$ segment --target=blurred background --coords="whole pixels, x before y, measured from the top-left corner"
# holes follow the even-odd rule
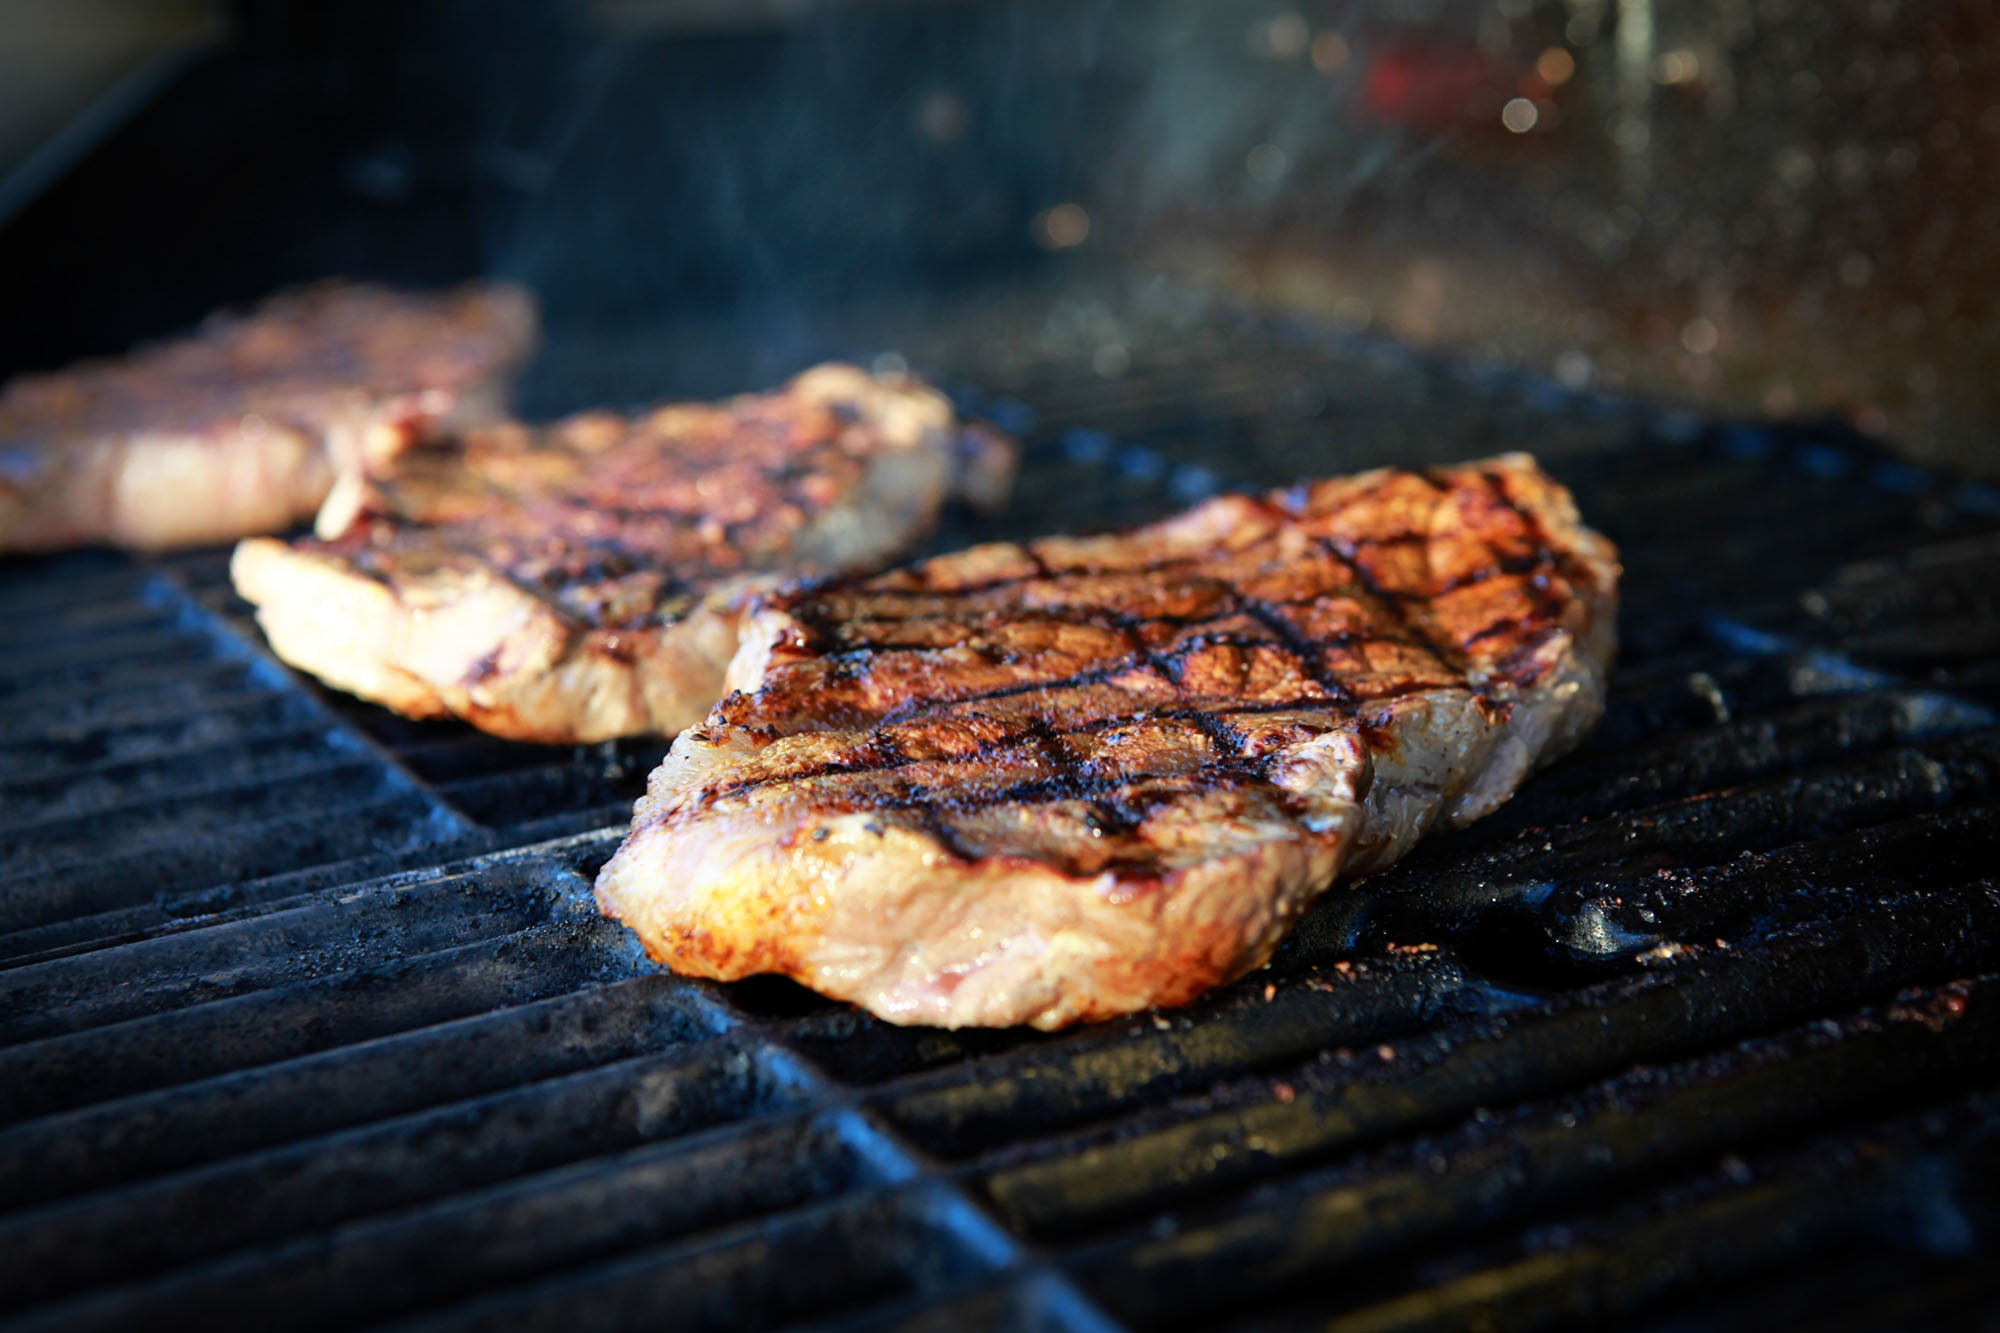
[[[856,346],[976,369],[1066,356],[1107,381],[1125,375],[1159,322],[1191,322],[1230,302],[1289,310],[1505,371],[1529,370],[1574,395],[1642,396],[1733,417],[1838,416],[1915,459],[1996,473],[2000,335],[2000,19],[1990,5],[1932,0],[1380,0],[1370,4],[1195,0],[542,0],[316,4],[271,0],[0,0],[0,372],[43,367],[161,335],[288,283],[336,273],[424,285],[487,272],[527,281],[543,299],[550,338],[523,405],[532,411],[753,386]]]

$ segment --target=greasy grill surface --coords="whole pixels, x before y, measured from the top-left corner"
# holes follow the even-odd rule
[[[641,741],[580,749],[510,745],[457,727],[411,723],[296,679],[270,657],[226,583],[225,553],[205,552],[140,565],[100,552],[13,561],[0,591],[7,659],[0,664],[0,861],[9,883],[0,907],[0,959],[17,960],[220,911],[239,911],[325,887],[614,821],[629,807],[630,789],[664,748]]]
[[[651,1323],[927,1328],[1592,1326],[1606,1321],[1669,1328],[1941,1326],[2000,1299],[1990,1255],[2000,1192],[2000,726],[1997,495],[1902,468],[1832,430],[1721,427],[1415,359],[1391,346],[1245,325],[1220,357],[1194,339],[1139,346],[1116,384],[1057,365],[988,365],[974,406],[1025,432],[1033,448],[1013,513],[943,534],[942,542],[1141,520],[1235,484],[1532,447],[1625,553],[1624,655],[1598,736],[1481,826],[1428,843],[1391,874],[1329,895],[1267,968],[1183,1011],[1056,1035],[892,1029],[784,983],[697,984],[658,974],[590,906],[588,888],[658,747],[540,750],[394,718],[295,681],[263,656],[209,553],[146,566],[92,554],[9,566],[0,577],[0,732],[8,893],[0,943],[0,1298],[24,1328],[137,1327],[189,1309],[220,1325],[560,1326]]]

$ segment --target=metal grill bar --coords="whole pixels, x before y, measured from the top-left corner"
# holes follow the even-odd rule
[[[92,608],[90,614],[73,613],[70,624],[25,641],[8,636],[4,641],[16,649],[0,667],[9,683],[23,675],[57,666],[89,668],[100,663],[135,656],[162,642],[182,637],[182,621],[172,610],[146,601]]]
[[[213,659],[213,646],[203,637],[173,628],[162,632],[134,633],[111,638],[97,639],[74,646],[64,645],[53,651],[15,652],[0,667],[0,700],[9,700],[18,695],[45,695],[67,689],[92,690],[118,682],[146,678],[159,671]]]
[[[0,789],[34,815],[108,809],[137,800],[166,795],[187,781],[189,773],[228,775],[230,770],[255,771],[297,761],[292,752],[328,738],[325,729],[283,697],[257,701],[250,710],[261,725],[250,734],[174,744],[194,728],[181,727],[163,737],[155,731],[149,753],[81,757],[74,743],[48,744],[2,753],[10,776],[0,780]],[[146,742],[127,739],[125,749],[140,749]]]
[[[1956,733],[1994,727],[1992,711],[1952,696],[1933,692],[1889,691],[1834,697],[1674,736],[1667,741],[1593,753],[1537,782],[1479,828],[1482,834],[1538,823],[1578,821],[1742,783],[1783,771],[1804,769],[1905,742],[1919,744]]]
[[[343,769],[345,775],[370,780],[376,789],[357,794],[338,781],[311,794],[328,797],[313,813],[238,820],[226,813],[209,828],[176,834],[171,807],[156,809],[152,827],[138,826],[135,837],[111,855],[91,855],[93,844],[101,850],[103,833],[82,823],[56,827],[67,839],[52,853],[30,851],[6,858],[7,873],[25,887],[0,903],[0,927],[12,931],[61,920],[87,910],[103,911],[229,880],[267,876],[301,864],[325,864],[384,849],[413,850],[450,840],[464,825],[417,792],[400,790],[371,765]],[[265,809],[286,809],[283,794],[273,797]],[[312,791],[301,783],[289,795]]]
[[[0,1222],[0,1271],[13,1301],[45,1300],[106,1279],[109,1262],[122,1282],[247,1246],[273,1241],[500,1180],[755,1115],[800,1100],[795,1076],[775,1062],[722,1046],[637,1058],[340,1133],[310,1144],[274,1148],[117,1191],[28,1210]],[[193,1201],[208,1223],[196,1231],[174,1225]]]
[[[0,700],[0,737],[10,742],[37,739],[57,728],[69,729],[114,724],[129,718],[149,721],[172,715],[193,713],[230,705],[268,690],[249,663],[234,661],[211,661],[157,670],[136,670],[122,679],[69,683],[53,688],[15,693]]]
[[[0,1011],[10,1014],[9,1032],[17,1041],[70,1032],[337,973],[385,957],[410,957],[520,931],[549,919],[553,890],[542,884],[520,883],[490,868],[487,873],[430,879],[418,889],[399,886],[378,891],[363,890],[201,931],[160,937],[123,949],[82,955],[0,973]],[[409,899],[420,891],[424,902],[414,911]]]
[[[1644,883],[1609,893],[1589,889],[1581,901],[1574,890],[1554,894],[1541,912],[1553,936],[1581,956],[1593,958],[1623,957],[1654,950],[1677,940],[1705,940],[1733,934],[1750,923],[1780,918],[1787,911],[1808,916],[1866,910],[1886,892],[1904,892],[1985,872],[2000,863],[2000,806],[1980,801],[1937,814],[1896,821],[1812,843],[1797,844],[1695,871],[1659,871]]]
[[[1814,1285],[1840,1282],[1842,1245],[1862,1238],[1878,1241],[1884,1213],[1922,1226],[1911,1207],[1912,1196],[1936,1189],[1941,1175],[1991,1186],[1997,1177],[1992,1128],[2000,1103],[1983,1093],[1935,1114],[1894,1122],[1871,1134],[1829,1136],[1799,1152],[1753,1165],[1735,1157],[1711,1177],[1611,1218],[1578,1220],[1556,1229],[1555,1242],[1508,1262],[1451,1277],[1434,1287],[1315,1325],[1348,1333],[1379,1333],[1478,1326],[1516,1327],[1650,1313],[1669,1295],[1713,1288],[1720,1279],[1830,1251],[1835,1262],[1812,1264]],[[1990,1267],[1975,1262],[1972,1274],[1954,1270],[1952,1287],[1932,1287],[1935,1260],[1923,1282],[1896,1290],[1904,1309],[1922,1314],[1932,1295],[1945,1310],[1992,1287]],[[1858,1327],[1879,1327],[1864,1317]]]
[[[1210,1085],[1219,1078],[1265,1068],[1327,1046],[1391,1038],[1435,1023],[1448,1013],[1488,1008],[1483,986],[1442,956],[1391,959],[1309,984],[1286,984],[1268,1000],[1253,991],[1202,1013],[1199,1022],[1166,1018],[1163,1030],[1147,1017],[1058,1043],[1037,1043],[1012,1056],[956,1066],[943,1074],[915,1081],[873,1100],[886,1116],[927,1150],[945,1157],[965,1156],[1109,1114],[1126,1104],[1150,1102]],[[853,1065],[854,1053],[815,1039],[810,1026],[793,1039],[821,1063],[851,1079],[890,1071]],[[891,1035],[870,1047],[896,1047],[923,1041]]]
[[[202,1308],[225,1323],[251,1321],[278,1302],[293,1306],[298,1329],[340,1327],[535,1278],[550,1271],[798,1210],[885,1182],[870,1157],[857,1152],[840,1126],[825,1119],[787,1118],[744,1125],[597,1158],[345,1229],[332,1244],[317,1239],[275,1247],[175,1276],[152,1289],[101,1303],[96,1321],[109,1328],[152,1307]]]
[[[1155,1128],[1122,1125],[1113,1137],[1100,1132],[1081,1143],[1040,1143],[1033,1160],[985,1174],[984,1187],[1010,1219],[1033,1234],[1092,1225],[1139,1207],[1155,1208],[1184,1194],[1238,1184],[1394,1132],[1409,1132],[1486,1105],[1539,1095],[1635,1064],[1650,1064],[1891,992],[1913,978],[1950,976],[2000,958],[2000,903],[1982,888],[1960,896],[1898,900],[1892,907],[1761,946],[1580,992],[1561,1003],[1481,1028],[1379,1046],[1328,1071],[1308,1065],[1285,1095],[1261,1081],[1250,1095],[1260,1099]],[[1231,1146],[1255,1141],[1255,1151],[1238,1154]]]
[[[852,1196],[688,1244],[647,1252],[541,1286],[510,1290],[439,1316],[394,1326],[409,1329],[486,1329],[502,1319],[512,1329],[572,1329],[579,1305],[612,1324],[642,1323],[668,1309],[687,1327],[718,1330],[775,1325],[822,1317],[865,1303],[940,1295],[1003,1266],[978,1218],[948,1196],[917,1187]],[[769,1280],[773,1270],[787,1275],[781,1284]]]
[[[40,809],[29,808],[0,823],[0,835],[9,838],[14,850],[0,858],[0,873],[19,867],[44,872],[91,860],[102,839],[104,818],[113,817],[139,843],[180,840],[186,825],[198,834],[219,823],[225,837],[231,824],[262,822],[261,811],[288,809],[301,791],[308,801],[347,796],[380,773],[373,761],[325,744],[325,733],[312,733],[304,754],[254,753],[239,766],[249,771],[229,772],[226,753],[220,766],[175,763],[164,770],[156,766],[64,788],[41,782],[35,789]],[[174,769],[181,769],[184,791],[174,792]],[[132,779],[129,789],[112,785],[122,776]]]
[[[1718,659],[1713,637],[1705,636],[1696,651],[1640,668],[1614,671],[1604,721],[1584,746],[1580,759],[1654,739],[1790,708],[1797,704],[1861,691],[1891,689],[1892,678],[1860,668],[1828,653],[1784,654],[1772,652]],[[1556,769],[1549,777],[1560,782],[1564,769]],[[1522,793],[1532,797],[1541,785]]]
[[[152,581],[144,571],[105,553],[85,554],[24,563],[25,568],[0,591],[0,614],[8,626],[25,626],[31,617],[36,626],[60,629],[92,624],[108,603],[121,616],[133,607],[151,608]],[[20,634],[9,633],[8,642],[20,642]]]
[[[92,912],[0,935],[0,971],[191,929],[278,909],[325,887],[363,883],[415,864],[428,868],[439,859],[478,850],[485,840],[462,836],[449,818],[441,820],[436,839],[397,850],[324,863],[300,870],[173,895],[165,895],[128,907]]]
[[[412,958],[378,957],[373,967],[78,1033],[27,1042],[0,1050],[0,1115],[13,1121],[199,1078],[561,993],[626,972],[631,967],[611,926],[597,922],[550,925]]]
[[[1675,865],[1715,865],[1738,854],[1836,834],[1991,794],[2000,757],[2000,731],[1988,731],[1885,752],[1729,789],[1726,803],[1704,794],[1553,830],[1532,830],[1447,863],[1443,852],[1422,853],[1396,872],[1398,882],[1421,891],[1429,902],[1489,903],[1497,897],[1539,897],[1563,880],[1635,878]]]
[[[0,756],[14,773],[87,771],[92,765],[171,755],[182,750],[226,743],[267,732],[294,728],[315,717],[311,707],[299,696],[271,691],[218,702],[193,714],[167,708],[135,710],[101,720],[38,726],[32,735],[18,735],[0,745]]]
[[[1485,826],[1430,842],[1399,869],[1327,896],[1266,970],[1183,1011],[1058,1035],[894,1030],[783,982],[715,987],[652,974],[625,933],[597,921],[588,888],[617,831],[519,845],[621,818],[659,747],[513,748],[448,724],[407,722],[300,681],[265,659],[212,554],[135,567],[109,556],[40,565],[46,588],[0,578],[0,603],[30,622],[0,715],[10,820],[81,849],[84,823],[123,825],[109,860],[17,873],[19,926],[0,946],[0,1285],[28,1327],[132,1327],[179,1308],[245,1323],[280,1309],[318,1328],[404,1318],[424,1328],[617,1322],[672,1311],[694,1325],[814,1320],[831,1327],[1107,1327],[1077,1283],[1132,1325],[1238,1321],[1393,1327],[1634,1314],[1652,1296],[1694,1307],[1709,1276],[1783,1271],[1888,1220],[1929,1161],[1965,1168],[1973,1216],[2000,1192],[1984,1142],[2000,1134],[1992,1007],[2000,915],[1991,883],[2000,738],[1988,651],[1990,521],[1951,509],[1942,484],[1880,486],[1866,445],[1810,429],[1721,428],[1430,361],[1367,338],[1326,341],[1249,322],[1136,354],[1127,380],[1079,383],[1071,366],[983,366],[1003,413],[1030,430],[1019,507],[1001,519],[953,518],[942,544],[1138,519],[1228,487],[1403,458],[1443,461],[1472,438],[1533,444],[1627,551],[1628,648],[1598,737]],[[206,841],[175,838],[176,765],[211,765],[218,793],[262,780],[329,811],[270,803],[249,823],[216,800]],[[189,643],[202,651],[158,674],[138,664]],[[137,852],[129,838],[150,817],[161,841]]]
[[[1920,1210],[1904,1209],[1906,1196],[1927,1184],[1925,1165],[1915,1165],[1903,1177],[1864,1180],[1831,1215],[1838,1219],[1829,1244],[1773,1247],[1768,1236],[1747,1236],[1747,1247],[1684,1279],[1682,1292],[1663,1282],[1639,1318],[1689,1309],[1643,1325],[1649,1329],[1729,1333],[1770,1328],[1832,1330],[1977,1328],[2000,1297],[2000,1280],[1977,1254],[1926,1253],[1906,1248],[1898,1237],[1876,1233],[1854,1207],[1856,1197],[1881,1210],[1905,1210],[1918,1228],[1928,1220]],[[1659,1245],[1655,1262],[1687,1274],[1692,1265]],[[1782,1237],[1793,1231],[1781,1219],[1776,1233]],[[1627,1233],[1635,1248],[1645,1244],[1639,1234]],[[1796,1192],[1786,1201],[1796,1208],[1802,1201]],[[1599,1308],[1613,1310],[1615,1298]],[[1981,1168],[1957,1159],[1968,1170]]]
[[[1066,1284],[1049,1275],[1031,1272],[1027,1275],[1010,1277],[973,1289],[969,1295],[941,1298],[920,1295],[847,1317],[808,1323],[802,1327],[834,1333],[891,1333],[948,1333],[971,1328],[1003,1330],[1007,1333],[1112,1333],[1117,1327]]]
[[[1799,1126],[1918,1095],[1930,1086],[1951,1091],[2000,1060],[2000,1020],[1975,1018],[1970,1000],[1962,1018],[1936,1025],[1870,1013],[1747,1044],[1723,1055],[1632,1075],[1584,1097],[1537,1105],[1363,1162],[1322,1182],[1309,1177],[1257,1198],[1255,1207],[1162,1240],[1144,1236],[1073,1260],[1087,1288],[1117,1314],[1153,1321],[1194,1316],[1219,1268],[1239,1269],[1261,1286],[1328,1271],[1459,1228],[1480,1226],[1555,1202],[1588,1186],[1599,1188]],[[1990,1002],[1993,982],[1961,989]]]
[[[641,976],[332,1049],[274,1066],[253,1067],[18,1124],[0,1131],[0,1204],[12,1208],[53,1201],[425,1108],[442,1098],[470,1097],[566,1075],[704,1040],[720,1032],[727,1021],[684,988],[656,976]]]

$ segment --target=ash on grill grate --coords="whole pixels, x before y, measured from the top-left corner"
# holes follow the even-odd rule
[[[1994,886],[2000,751],[1991,520],[1952,508],[1944,485],[1879,486],[1867,444],[1819,427],[1710,429],[1496,375],[1469,375],[1371,339],[1252,324],[1132,349],[1130,372],[1110,382],[1062,363],[987,362],[961,404],[1027,436],[1021,498],[1008,516],[953,516],[937,543],[1134,521],[1239,484],[1520,445],[1536,450],[1626,551],[1626,651],[1600,733],[1483,826],[1432,841],[1396,870],[1328,895],[1267,968],[1185,1010],[1056,1035],[894,1029],[781,981],[721,987],[658,974],[588,898],[658,745],[536,749],[381,713],[297,679],[264,658],[212,552],[146,565],[94,554],[0,571],[0,759],[10,885],[0,943],[0,1304],[29,1328],[127,1328],[196,1308],[225,1323],[571,1326],[675,1318],[695,1326],[1089,1329],[1223,1323],[1383,1329],[1656,1321],[1682,1328],[1743,1309],[1801,1325],[1849,1313],[1806,1281],[1831,1259],[1856,1308],[1915,1323],[1987,1305],[2000,1182],[2000,900]]]

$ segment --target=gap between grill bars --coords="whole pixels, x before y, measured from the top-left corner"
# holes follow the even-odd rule
[[[1382,1328],[1644,1321],[1693,1327],[1742,1303],[1833,1324],[1843,1310],[1810,1295],[1815,1262],[1837,1256],[1857,1306],[1918,1323],[1981,1307],[1997,1199],[2000,747],[1990,586],[2000,567],[1992,520],[1945,480],[1888,473],[1866,444],[1825,428],[1719,427],[1475,375],[1367,340],[1258,325],[1253,352],[1206,358],[1140,347],[1117,385],[1030,365],[961,397],[1029,438],[1020,501],[1003,520],[956,517],[938,543],[1142,519],[1235,484],[1272,484],[1374,458],[1532,443],[1627,552],[1627,650],[1598,736],[1482,826],[1428,843],[1398,869],[1328,896],[1266,969],[1185,1010],[1063,1034],[894,1030],[779,981],[720,987],[662,976],[590,905],[589,886],[653,750],[540,751],[385,715],[304,684],[265,657],[210,553],[143,566],[111,556],[62,557],[0,580],[0,731],[10,896],[0,959],[0,1290],[18,1327],[133,1327],[182,1309],[324,1327],[618,1324],[670,1309],[692,1326],[803,1322],[848,1328],[1252,1326]]]

